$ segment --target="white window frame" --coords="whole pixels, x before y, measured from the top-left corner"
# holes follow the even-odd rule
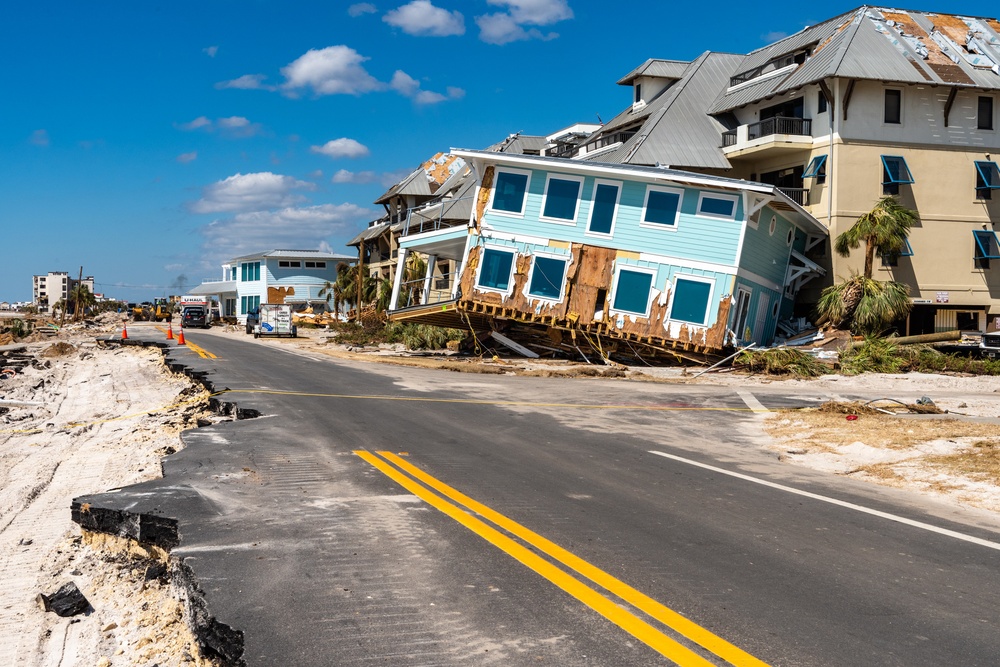
[[[777,214],[772,214],[768,230],[770,236],[773,236],[776,230],[777,224]]]
[[[623,182],[601,179],[595,179],[590,201],[591,201],[587,222],[587,228],[584,235],[602,238],[612,238],[614,235],[623,187]],[[610,229],[608,233],[600,232],[595,232],[590,229],[596,201],[596,193],[599,185],[616,187],[617,191]]]
[[[612,290],[609,296],[608,306],[609,314],[612,315],[635,316],[648,318],[650,313],[653,296],[656,286],[657,268],[618,264],[615,268],[615,272],[613,277]],[[614,308],[619,284],[619,278],[622,270],[638,273],[646,273],[652,276],[649,293],[647,300],[645,313],[639,313],[631,311],[618,310]]]
[[[527,201],[530,191],[532,176],[532,172],[529,170],[518,169],[505,167],[501,168],[497,167],[494,172],[494,180],[491,187],[489,205],[488,209],[490,213],[508,217],[523,218],[526,209]],[[517,175],[523,175],[527,177],[524,196],[522,202],[521,210],[517,212],[498,210],[494,208],[494,200],[496,191],[496,187],[500,173],[507,173]]]
[[[676,232],[679,227],[680,217],[684,199],[685,190],[681,188],[676,188],[652,185],[647,185],[645,191],[643,204],[640,216],[640,227],[665,230],[673,232]],[[669,225],[662,223],[647,222],[645,219],[650,192],[660,192],[673,194],[677,194],[679,197],[678,205],[673,225]]]
[[[584,178],[580,176],[559,174],[560,173],[548,173],[547,175],[539,212],[539,220],[564,225],[575,226],[578,220],[580,204],[583,194]],[[552,179],[577,182],[579,187],[572,219],[549,217],[544,215],[545,208],[548,196],[549,185]]]
[[[671,280],[671,285],[670,296],[667,313],[667,320],[671,322],[675,322],[708,328],[709,314],[713,295],[717,281],[712,278],[687,274],[675,274]],[[676,293],[676,287],[678,280],[688,280],[692,282],[700,282],[710,284],[710,289],[709,296],[707,301],[703,323],[692,322],[678,319],[672,317],[673,313],[674,298]]]
[[[297,260],[278,260],[279,268],[301,268],[301,261]]]
[[[556,304],[560,303],[565,299],[566,278],[571,257],[568,255],[564,255],[541,252],[532,254],[532,259],[524,289],[524,295],[530,299],[541,301],[545,303]],[[565,265],[562,283],[561,282],[559,297],[556,299],[537,295],[530,293],[531,286],[535,270],[535,260],[539,257],[555,260],[562,261]]]
[[[735,220],[738,209],[738,205],[739,195],[724,194],[707,191],[700,192],[696,211],[696,215],[706,218],[722,220]],[[733,209],[732,214],[728,216],[720,215],[712,213],[702,212],[702,204],[706,198],[733,201]]]
[[[512,293],[514,286],[514,277],[516,269],[518,252],[516,248],[508,246],[483,245],[483,254],[479,261],[476,273],[475,289],[484,292],[490,292],[500,294],[507,296]],[[513,255],[508,282],[508,288],[504,290],[481,285],[480,281],[483,268],[485,264],[485,254],[488,249]]]

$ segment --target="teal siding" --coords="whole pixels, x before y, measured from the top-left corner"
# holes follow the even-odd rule
[[[733,294],[737,295],[740,286],[748,288],[751,292],[747,323],[753,334],[752,341],[756,342],[758,346],[768,346],[772,344],[775,335],[776,325],[781,316],[780,311],[778,319],[772,316],[774,304],[779,302],[779,309],[785,301],[781,293],[752,281],[742,278],[737,278]],[[735,327],[736,310],[735,304],[730,313],[729,328]],[[734,332],[738,338],[747,342],[743,337],[743,332]]]
[[[622,189],[612,238],[589,236],[586,231],[594,194],[595,178],[590,176],[584,177],[577,219],[574,224],[563,224],[540,219],[548,171],[532,170],[523,219],[487,210],[484,217],[489,226],[506,232],[614,248],[637,252],[645,252],[695,261],[734,265],[737,254],[743,218],[742,196],[737,201],[736,220],[722,220],[697,216],[696,211],[701,189],[668,185],[684,192],[679,219],[676,230],[645,227],[640,222],[647,184],[604,177],[599,180],[621,183]]]
[[[760,213],[758,229],[747,227],[739,268],[746,270],[780,285],[784,283],[790,249],[787,243],[787,236],[789,229],[796,229],[790,222],[766,206]],[[769,234],[769,226],[772,215],[776,217],[776,228],[773,235]],[[798,236],[801,232],[796,230]]]

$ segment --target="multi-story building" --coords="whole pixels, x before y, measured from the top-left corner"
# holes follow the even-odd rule
[[[985,328],[986,317],[1000,315],[1000,253],[996,233],[1000,219],[998,154],[1000,150],[997,103],[1000,92],[1000,23],[996,19],[940,14],[865,6],[828,20],[744,56],[707,52],[692,62],[649,60],[618,82],[632,88],[632,103],[600,130],[576,144],[575,159],[687,169],[775,185],[828,227],[831,240],[848,228],[884,194],[892,194],[919,213],[920,222],[910,233],[908,249],[896,256],[882,256],[876,277],[908,283],[914,307],[903,328],[909,333]],[[861,270],[862,252],[846,259],[832,254],[827,241],[807,248],[809,257],[828,269],[827,281]],[[803,303],[814,302],[823,283],[816,280],[802,292]]]
[[[61,300],[68,301],[70,294],[78,283],[87,287],[90,292],[94,294],[94,276],[87,276],[79,280],[71,278],[67,272],[50,272],[46,275],[33,275],[33,293],[32,304],[41,312],[46,313],[51,312],[53,306]]]

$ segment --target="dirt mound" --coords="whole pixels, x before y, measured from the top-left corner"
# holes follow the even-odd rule
[[[40,356],[47,357],[58,357],[70,355],[76,352],[76,347],[69,343],[61,341],[59,341],[45,348],[40,354]]]

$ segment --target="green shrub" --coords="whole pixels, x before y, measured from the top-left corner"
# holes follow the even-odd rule
[[[465,339],[466,332],[459,329],[448,329],[434,326],[408,323],[390,323],[382,327],[367,328],[356,323],[334,323],[330,327],[335,334],[337,342],[349,345],[373,345],[402,343],[409,349],[417,350],[422,349],[436,350],[444,348],[449,341]]]
[[[883,338],[868,337],[859,345],[853,345],[845,350],[841,355],[840,362],[842,372],[849,375],[855,375],[867,372],[890,373],[898,373],[904,368],[904,359],[899,353],[898,347],[889,339]]]
[[[733,361],[733,367],[753,373],[761,373],[769,375],[792,375],[802,377],[815,377],[830,372],[830,368],[810,355],[793,348],[775,348],[763,350],[747,350],[740,353]]]

